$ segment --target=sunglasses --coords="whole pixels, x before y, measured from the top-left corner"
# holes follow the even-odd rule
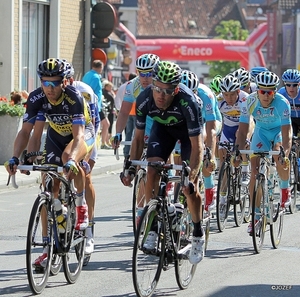
[[[158,93],[162,93],[162,92],[166,95],[172,95],[174,93],[175,89],[175,88],[170,89],[166,88],[165,89],[163,88],[157,87],[159,86],[152,85],[152,90],[156,91]]]
[[[152,77],[152,71],[148,72],[139,72],[139,76],[143,78],[148,78]]]
[[[258,93],[264,95],[265,94],[270,95],[274,95],[275,93],[275,91],[273,90],[267,90],[269,91],[263,90],[258,90]]]
[[[290,87],[297,87],[299,85],[297,84],[290,84],[286,83],[285,86]]]
[[[62,84],[62,80],[54,81],[41,80],[42,85],[45,87],[50,87],[48,86],[56,87],[60,86]]]

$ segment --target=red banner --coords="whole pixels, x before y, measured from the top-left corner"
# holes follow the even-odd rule
[[[277,29],[276,16],[276,12],[268,12],[267,15],[267,22],[268,26],[267,33],[268,31],[267,48],[267,58],[268,62],[277,62]]]

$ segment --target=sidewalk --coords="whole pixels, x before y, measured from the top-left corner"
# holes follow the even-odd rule
[[[122,151],[122,147],[120,147],[119,150],[120,157],[117,161],[112,148],[111,150],[99,149],[97,159],[95,165],[93,169],[93,176],[104,174],[111,171],[116,171],[117,173],[121,172],[123,165],[123,161],[124,159]],[[18,172],[16,176],[16,181],[19,186],[38,184],[40,180],[40,172],[32,172],[29,176],[22,174]],[[11,184],[7,187],[6,184],[8,179],[8,175],[4,165],[0,165],[0,190],[10,189],[14,189]]]

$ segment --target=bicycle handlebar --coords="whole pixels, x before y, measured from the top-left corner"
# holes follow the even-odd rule
[[[115,148],[114,150],[114,154],[116,158],[116,160],[119,160],[119,151],[118,149],[120,148]],[[121,140],[120,145],[131,145],[132,141],[122,141]]]
[[[38,171],[45,172],[49,171],[53,172],[62,173],[63,171],[63,167],[52,166],[46,165],[18,165],[17,169],[24,171],[30,172],[31,171]],[[15,174],[13,175],[9,175],[7,185],[8,186],[10,182],[10,178],[13,186],[13,187],[17,189],[18,187],[17,183],[16,182],[16,176]]]

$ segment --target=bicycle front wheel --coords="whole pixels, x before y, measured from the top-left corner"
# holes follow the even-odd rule
[[[245,191],[241,186],[241,175],[238,168],[235,169],[236,181],[234,181],[233,190],[234,216],[235,223],[237,227],[240,227],[244,220],[246,204],[246,196],[247,198]]]
[[[64,272],[66,280],[71,284],[75,283],[79,276],[81,272],[83,266],[85,247],[86,240],[85,235],[85,231],[80,231],[74,230],[75,226],[76,216],[76,208],[75,203],[73,200],[70,205],[68,205],[67,219],[66,226],[66,231],[64,234],[64,238],[66,253],[62,256],[63,262]]]
[[[137,212],[140,212],[144,208],[146,204],[145,195],[146,174],[146,170],[144,168],[140,168],[136,176],[135,176],[133,193],[132,208],[133,229],[135,235],[136,229],[137,231],[137,226],[140,220],[140,213]]]
[[[230,181],[230,165],[229,165],[225,162],[224,162],[221,167],[219,174],[217,190],[217,203],[216,207],[217,225],[220,232],[221,232],[225,229],[227,221],[230,206],[230,202],[229,200],[231,188]]]
[[[266,214],[265,211],[265,207],[266,199],[264,189],[265,185],[265,181],[260,181],[262,180],[258,179],[255,186],[254,191],[252,202],[252,216],[251,220],[252,226],[252,232],[251,232],[254,249],[256,253],[260,253],[263,246],[264,239],[265,235],[267,220]]]
[[[297,193],[299,176],[299,172],[297,159],[295,154],[292,153],[291,157],[290,170],[290,177],[291,195],[291,203],[289,206],[289,210],[292,214],[296,212],[297,210],[296,201],[297,197]]]
[[[270,221],[270,232],[271,240],[273,248],[277,248],[280,243],[282,234],[283,226],[284,209],[281,208],[280,203],[280,195],[278,187],[277,187],[273,189],[273,194],[271,199],[270,200],[270,209],[269,213]]]
[[[180,220],[180,224],[176,246],[178,247],[177,252],[177,257],[175,260],[175,274],[177,283],[180,289],[186,289],[189,285],[193,278],[197,265],[189,263],[189,252],[191,247],[191,243],[193,232],[193,225],[190,212],[186,206]]]
[[[165,247],[165,231],[164,218],[157,212],[160,212],[160,206],[157,200],[151,200],[147,206],[145,206],[141,219],[136,231],[133,252],[133,263],[132,268],[133,278],[133,282],[136,294],[140,297],[146,297],[152,295],[157,285],[162,269],[164,259]],[[144,245],[147,237],[150,231],[155,231],[159,236],[153,245],[153,249],[146,249]]]
[[[40,294],[46,286],[49,275],[52,262],[48,260],[52,258],[53,249],[52,234],[52,228],[48,228],[49,235],[43,237],[43,226],[46,231],[47,229],[47,223],[50,224],[48,214],[50,211],[48,202],[46,197],[44,194],[40,194],[35,201],[32,209],[29,221],[27,234],[26,253],[26,261],[27,275],[30,287],[33,293]],[[43,255],[44,259],[36,260]],[[46,258],[44,253],[46,249],[47,253]],[[44,224],[42,227],[42,220]]]

